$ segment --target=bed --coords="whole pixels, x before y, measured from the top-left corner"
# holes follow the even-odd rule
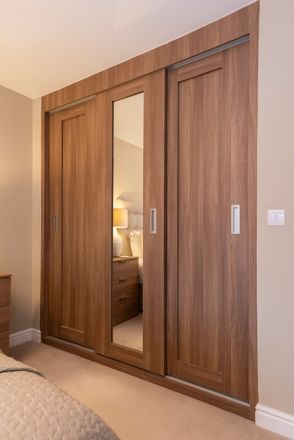
[[[40,372],[9,357],[0,352],[0,440],[118,440],[118,438],[108,426],[93,412],[45,379]]]

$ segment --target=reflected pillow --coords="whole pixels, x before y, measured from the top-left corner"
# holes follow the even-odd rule
[[[131,250],[132,251],[132,255],[138,257],[142,258],[143,256],[143,232],[141,231],[134,231],[129,234]]]

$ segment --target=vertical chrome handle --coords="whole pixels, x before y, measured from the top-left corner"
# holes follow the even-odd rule
[[[57,215],[53,215],[53,231],[56,232],[57,228]]]
[[[155,208],[151,208],[150,211],[150,233],[155,234],[157,233],[157,209]]]
[[[235,234],[240,234],[240,205],[231,205],[231,234],[237,235]]]

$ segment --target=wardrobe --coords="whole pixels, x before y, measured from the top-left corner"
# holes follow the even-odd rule
[[[257,400],[256,325],[256,134],[258,2],[188,35],[42,98],[43,132],[43,174],[42,341],[215,405],[252,419]]]

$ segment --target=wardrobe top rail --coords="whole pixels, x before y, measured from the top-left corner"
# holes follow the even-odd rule
[[[206,26],[192,32],[186,35],[131,59],[49,94],[42,98],[42,108],[43,112],[47,112],[57,108],[96,94],[102,91],[134,79],[157,70],[163,69],[167,67],[211,49],[250,34],[257,32],[258,14],[259,16],[259,1],[256,2]]]

